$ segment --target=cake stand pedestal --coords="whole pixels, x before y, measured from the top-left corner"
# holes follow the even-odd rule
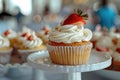
[[[28,59],[28,65],[29,65],[34,68],[46,71],[54,72],[59,73],[65,73],[66,79],[64,80],[81,80],[81,72],[87,72],[91,71],[100,70],[105,68],[111,65],[111,56],[104,53],[104,54],[97,53],[92,51],[91,54],[90,58],[87,64],[73,66],[69,66],[61,65],[53,64],[50,60],[49,55],[47,50],[43,50],[45,51],[36,52],[30,55],[29,54],[27,61]]]

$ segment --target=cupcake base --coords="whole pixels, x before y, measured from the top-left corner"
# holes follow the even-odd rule
[[[88,44],[80,46],[55,46],[47,45],[50,57],[52,62],[56,64],[65,65],[75,65],[86,64],[88,61],[90,54],[92,46],[92,43],[91,43],[89,44]]]
[[[22,48],[18,49],[19,54],[21,55],[22,59],[23,62],[27,62],[27,59],[28,55],[29,55],[34,52],[40,51],[41,50],[45,50],[46,48],[46,46],[45,45],[41,45],[41,46],[34,48],[30,49]]]
[[[0,64],[6,64],[10,62],[11,54],[13,49],[12,48],[8,48],[5,50],[0,50]]]

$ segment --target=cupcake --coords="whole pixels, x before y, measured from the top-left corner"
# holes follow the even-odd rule
[[[93,35],[91,41],[93,44],[93,49],[95,46],[97,41],[103,36],[102,33],[103,32],[97,31],[99,32],[96,31],[92,33],[94,34]]]
[[[113,61],[113,66],[115,70],[120,70],[120,45],[117,49],[116,47],[116,51],[113,53],[112,58],[113,56],[113,60],[112,63]]]
[[[19,38],[20,45],[18,45],[18,51],[22,57],[23,61],[26,61],[27,56],[33,52],[34,52],[46,49],[46,47],[47,46],[43,45],[43,43],[41,39],[37,37],[34,31],[30,32],[32,33],[25,33],[20,36],[19,36],[18,40]]]
[[[49,33],[51,30],[52,29],[48,26],[44,26],[38,33],[37,31],[37,36],[41,38],[42,39],[44,44],[47,44],[48,42]]]
[[[115,49],[115,47],[112,41],[112,40],[113,39],[108,36],[103,36],[96,42],[95,49],[96,51],[102,53],[107,53],[111,55],[112,55],[112,54]]]
[[[18,48],[19,48],[19,47],[22,43],[23,40],[27,39],[27,37],[31,35],[31,32],[33,32],[31,29],[24,26],[25,27],[23,27],[21,32],[18,32],[18,37],[17,35],[16,43],[14,43],[15,47]]]
[[[9,39],[10,41],[10,46],[13,47],[14,47],[14,43],[16,43],[16,41],[17,33],[11,29],[6,30],[3,34],[3,36]]]
[[[114,45],[112,41],[112,37],[111,39],[109,36],[103,36],[97,41],[95,46],[97,47],[101,47],[106,48],[104,47],[114,50]]]
[[[56,25],[50,33],[49,38],[49,42],[47,46],[52,63],[63,65],[75,65],[86,64],[88,62],[92,46],[92,42],[91,44],[90,40],[92,37],[92,32],[88,29],[84,29],[85,21],[83,16],[80,16],[83,14],[73,13],[71,14],[65,19],[61,25],[57,26]]]
[[[10,48],[10,43],[8,39],[0,35],[0,63],[4,64],[9,63],[12,50],[11,46]]]

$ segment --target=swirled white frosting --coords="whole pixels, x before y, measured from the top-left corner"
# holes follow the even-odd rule
[[[88,29],[84,29],[84,27],[82,25],[79,27],[75,25],[65,25],[63,26],[58,26],[54,27],[54,28],[51,32],[49,36],[50,41],[58,42],[59,44],[59,42],[68,43],[76,42],[89,41],[92,37],[92,32]]]
[[[40,46],[42,44],[42,40],[35,35],[35,32],[31,32],[33,33],[29,36],[33,36],[33,40],[28,40],[27,38],[21,37],[21,39],[23,43],[24,47],[28,48],[32,48]],[[25,39],[22,39],[23,38]]]
[[[111,38],[120,38],[120,33],[110,32],[109,35]]]
[[[97,40],[96,47],[104,47],[113,48],[114,46],[113,41],[112,43],[112,38],[111,38],[107,36],[105,36],[101,37],[98,41]]]
[[[48,40],[49,34],[45,34],[45,31],[43,30],[41,30],[37,33],[40,35],[46,40]]]
[[[3,37],[0,35],[0,48],[7,47],[11,46],[10,45],[10,43],[8,39]]]
[[[116,61],[120,61],[120,53],[116,52],[112,55],[114,60]]]
[[[42,40],[38,38],[35,39],[31,41],[27,41],[29,40],[24,41],[24,44],[23,45],[27,48],[32,48],[40,46],[42,44]]]
[[[9,30],[10,33],[7,35],[4,34],[4,36],[8,38],[8,39],[15,38],[17,35],[18,34],[14,31],[10,29]]]
[[[18,41],[22,42],[23,41],[27,39],[27,37],[28,36],[32,35],[30,34],[35,34],[35,32],[29,28],[28,28],[24,26],[22,29],[22,31],[18,33],[19,36]],[[27,33],[27,34],[28,35],[26,36],[21,36],[26,33]]]

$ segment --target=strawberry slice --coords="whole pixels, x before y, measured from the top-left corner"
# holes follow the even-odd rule
[[[50,32],[49,31],[51,30],[45,26],[42,28],[42,30]]]
[[[47,27],[45,26],[41,29],[46,30],[47,30]]]
[[[48,35],[49,31],[45,31],[45,35]]]
[[[86,23],[84,19],[82,18],[83,17],[75,13],[74,13],[72,14],[71,14],[64,20],[63,25],[74,24],[80,22],[84,24],[85,26]]]
[[[27,39],[27,40],[32,41],[34,38],[31,34]]]
[[[9,29],[8,31],[7,29],[4,33],[5,37],[6,36],[11,33],[10,32]]]
[[[120,52],[120,48],[117,48],[116,50],[119,54]]]
[[[20,36],[24,37],[28,37],[28,33],[24,33]]]
[[[102,48],[98,47],[96,47],[96,50],[101,52],[102,50]]]
[[[107,53],[109,50],[109,48],[108,47],[105,48],[106,50]]]
[[[105,47],[107,48],[96,47],[96,50],[102,52],[108,52],[109,50],[109,48]]]

